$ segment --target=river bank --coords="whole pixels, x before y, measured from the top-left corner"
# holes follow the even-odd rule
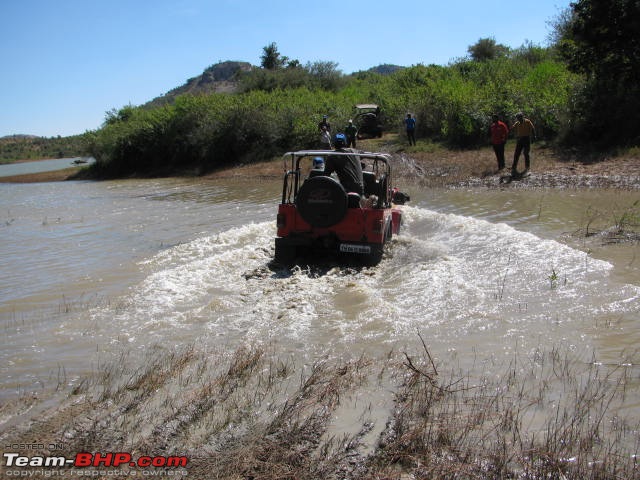
[[[472,150],[449,150],[435,144],[420,142],[414,147],[408,147],[402,144],[397,135],[387,134],[382,139],[362,140],[357,147],[370,151],[383,151],[391,153],[395,159],[394,174],[396,179],[414,182],[426,188],[443,187],[447,188],[468,187],[507,188],[603,188],[640,189],[640,156],[634,151],[618,156],[599,154],[590,156],[568,151],[559,151],[543,143],[534,143],[532,150],[532,167],[529,175],[512,182],[508,170],[498,171],[493,150],[489,147]],[[224,178],[282,178],[283,164],[280,158],[268,161],[230,166],[205,174],[203,178],[217,179]],[[0,182],[21,183],[60,181],[79,179],[82,168],[73,167],[68,169],[0,178]],[[511,164],[514,142],[510,141],[506,146],[507,165]],[[524,168],[524,159],[520,158],[519,168]]]
[[[73,180],[75,176],[81,169],[81,167],[71,167],[66,169],[35,173],[0,177],[0,183],[28,183],[51,182]]]
[[[560,153],[548,147],[534,148],[532,152],[532,167],[529,175],[516,181],[511,181],[508,170],[498,171],[492,148],[462,151],[455,151],[433,146],[425,147],[419,143],[417,147],[407,148],[374,140],[360,143],[365,150],[390,152],[394,158],[394,177],[398,180],[412,181],[426,188],[442,187],[446,188],[469,187],[506,188],[607,188],[640,189],[640,157],[632,155],[610,157],[582,158],[574,154]],[[280,178],[283,172],[282,160],[242,165],[224,169],[205,175],[208,178]],[[519,169],[523,168],[524,159],[520,158]],[[507,166],[511,163],[508,155]]]

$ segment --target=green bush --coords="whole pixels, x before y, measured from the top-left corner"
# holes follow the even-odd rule
[[[480,62],[462,60],[445,67],[417,65],[387,75],[365,72],[338,79],[335,64],[327,63],[303,68],[299,66],[274,71],[258,70],[244,77],[241,92],[235,94],[183,95],[172,104],[154,108],[130,107],[109,114],[102,128],[90,134],[91,153],[96,159],[95,172],[104,176],[162,174],[179,171],[206,172],[230,163],[255,161],[279,155],[288,150],[313,147],[318,139],[317,124],[323,114],[328,115],[335,131],[341,130],[355,113],[354,105],[358,103],[375,103],[381,106],[383,125],[387,131],[403,132],[403,120],[409,111],[417,118],[417,136],[459,148],[473,147],[487,142],[487,131],[491,115],[497,113],[510,122],[517,111],[524,111],[544,137],[551,139],[567,130],[567,120],[572,110],[571,97],[581,78],[572,74],[546,50],[528,45],[504,56]]]
[[[278,89],[270,92],[256,90],[237,95],[217,94],[205,96],[183,95],[174,104],[153,109],[135,108],[122,119],[120,115],[114,115],[102,128],[91,135],[90,150],[97,161],[93,169],[96,174],[107,177],[129,175],[157,175],[171,172],[195,170],[199,172],[206,172],[232,162],[261,160],[281,154],[284,150],[313,147],[317,136],[317,122],[323,113],[342,118],[348,115],[348,105],[334,94],[324,91],[312,91],[303,88],[287,90]]]
[[[17,160],[66,158],[86,156],[87,152],[85,140],[85,135],[79,135],[64,137],[59,136],[53,137],[33,137],[22,135],[13,135],[0,138],[0,164],[15,162]]]

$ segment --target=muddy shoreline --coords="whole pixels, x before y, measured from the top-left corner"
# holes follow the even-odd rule
[[[410,182],[426,188],[442,187],[447,188],[473,187],[498,188],[610,188],[632,190],[640,189],[640,157],[628,156],[599,159],[582,159],[567,155],[560,154],[549,148],[541,148],[532,152],[532,167],[529,176],[511,181],[508,168],[499,172],[492,148],[464,151],[455,151],[439,149],[430,152],[392,148],[366,148],[373,146],[365,144],[363,148],[370,151],[390,151],[394,161],[394,176],[398,183]],[[279,159],[274,161],[243,165],[217,171],[203,176],[211,179],[234,178],[283,178],[283,162]],[[521,157],[519,169],[522,170],[524,161]],[[509,158],[506,165],[512,164]]]
[[[510,182],[508,170],[498,171],[492,151],[488,149],[461,152],[443,151],[429,153],[419,152],[396,152],[392,154],[394,159],[394,175],[396,180],[413,181],[426,188],[433,187],[455,188],[464,187],[509,188],[614,188],[635,190],[640,188],[640,158],[626,157],[608,159],[597,162],[590,161],[568,160],[549,150],[541,150],[532,161],[532,168],[529,176]],[[281,178],[283,173],[282,160],[275,160],[270,162],[238,166],[207,174],[204,178],[218,179],[223,178]]]
[[[606,188],[633,190],[640,189],[640,156],[628,155],[607,157],[603,155],[589,157],[574,153],[559,152],[545,145],[533,144],[531,170],[529,176],[511,181],[508,168],[498,172],[494,153],[490,147],[464,151],[454,151],[430,145],[406,148],[392,139],[387,138],[380,141],[372,140],[361,142],[360,148],[370,151],[385,151],[391,153],[394,159],[394,175],[397,180],[415,183],[426,188],[440,187],[449,188],[471,187],[500,188]],[[282,159],[277,158],[269,161],[231,166],[196,177],[203,179],[246,178],[281,179],[284,171]],[[29,183],[88,179],[77,175],[83,167],[73,167],[62,170],[4,177],[0,178],[0,183]],[[507,144],[507,167],[511,164],[512,145]],[[524,161],[521,157],[519,168],[523,168]],[[195,176],[190,172],[179,176]]]

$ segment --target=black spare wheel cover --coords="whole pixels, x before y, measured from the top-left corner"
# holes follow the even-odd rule
[[[315,227],[329,227],[341,221],[346,214],[348,206],[348,200],[346,191],[341,184],[331,177],[325,176],[318,176],[307,179],[301,187],[297,195],[296,204],[299,213],[306,222]]]

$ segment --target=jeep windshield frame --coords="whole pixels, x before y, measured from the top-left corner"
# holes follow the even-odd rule
[[[314,157],[322,157],[326,162],[326,158],[330,156],[355,156],[365,167],[363,171],[374,173],[377,178],[385,178],[388,186],[392,184],[391,155],[386,153],[364,152],[343,152],[328,150],[304,150],[300,151],[288,152],[283,155],[284,173],[282,196],[282,204],[294,204],[300,188],[303,170],[301,166],[306,158],[310,165]],[[388,206],[391,205],[391,194],[388,188],[385,193],[386,198],[381,199],[380,205]]]

